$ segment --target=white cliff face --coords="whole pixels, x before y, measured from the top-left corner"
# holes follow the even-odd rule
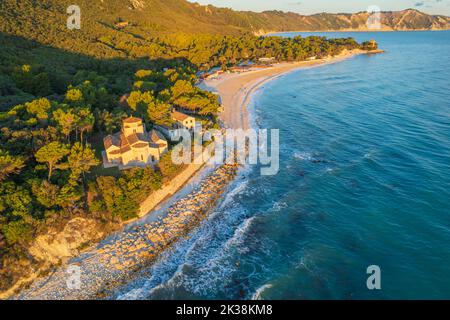
[[[46,272],[52,267],[66,262],[70,259],[80,254],[82,250],[86,248],[86,245],[100,241],[107,233],[111,231],[111,227],[92,219],[77,217],[67,222],[63,229],[57,230],[50,230],[44,235],[38,236],[28,250],[34,261],[32,259],[20,261],[16,271],[20,270],[21,275],[13,285],[8,288],[4,288],[4,291],[0,291],[0,299],[8,299],[24,286],[29,284],[38,279],[41,273]]]
[[[104,298],[120,285],[130,280],[130,275],[153,262],[166,250],[183,238],[206,218],[217,200],[226,190],[229,184],[235,176],[239,167],[231,165],[225,165],[216,169],[208,176],[190,193],[170,206],[164,215],[155,221],[141,224],[119,232],[88,251],[77,259],[77,265],[81,268],[83,275],[81,290],[72,290],[67,287],[67,271],[66,266],[55,268],[51,274],[30,281],[31,285],[21,290],[13,299],[64,300],[76,300]],[[82,244],[83,238],[90,233],[85,231],[91,227],[91,236],[96,234],[96,228],[86,224],[91,222],[86,219],[74,219],[70,226],[56,235],[51,240],[49,235],[37,240],[34,246],[33,254],[41,259],[58,259],[69,254],[74,243]],[[79,241],[70,240],[67,244],[67,238],[71,235]],[[83,228],[83,233],[78,232],[77,228]]]
[[[99,223],[94,220],[77,217],[71,220],[67,223],[63,230],[58,232],[54,231],[50,231],[48,234],[37,237],[35,241],[28,251],[36,260],[53,264],[57,264],[79,254],[81,249],[88,243],[101,239],[105,235]]]

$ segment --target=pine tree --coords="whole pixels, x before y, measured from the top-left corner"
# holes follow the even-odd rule
[[[0,149],[0,182],[4,180],[10,175],[19,173],[21,169],[25,166],[23,159],[20,157],[16,157],[12,156],[7,152]]]
[[[68,157],[68,166],[71,171],[71,177],[74,181],[78,180],[80,176],[85,174],[89,172],[91,168],[96,166],[100,164],[100,161],[96,157],[94,152],[89,145],[84,146],[80,143],[76,142],[73,146]]]
[[[67,146],[58,142],[52,142],[39,149],[35,155],[37,162],[42,163],[46,163],[48,167],[48,181],[50,181],[53,171],[58,162],[65,156],[70,152]]]

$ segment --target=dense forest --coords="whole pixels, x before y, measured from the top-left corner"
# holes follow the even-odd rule
[[[28,100],[36,95],[40,96],[52,93],[63,94],[67,87],[74,80],[77,85],[85,70],[99,72],[108,79],[108,85],[114,95],[129,91],[133,84],[133,79],[127,76],[139,68],[148,68],[162,71],[165,68],[181,68],[190,74],[216,66],[229,66],[245,60],[254,60],[264,57],[273,57],[280,61],[299,61],[314,56],[336,55],[344,49],[356,49],[360,46],[352,39],[326,39],[322,37],[296,37],[292,39],[277,37],[257,37],[249,35],[235,36],[203,35],[175,34],[132,42],[116,37],[107,41],[107,35],[103,36],[105,42],[109,42],[110,51],[106,58],[104,52],[97,52],[95,48],[89,49],[86,45],[78,48],[85,53],[75,53],[61,50],[19,37],[0,34],[0,41],[3,49],[0,53],[0,57],[3,61],[0,67],[0,109]],[[22,64],[29,64],[33,67],[30,74],[39,87],[33,88],[31,82],[17,86],[13,76],[17,75],[16,67]]]
[[[217,35],[164,34],[145,38],[108,28],[100,38],[92,39],[93,30],[88,27],[79,31],[58,33],[58,26],[46,33],[50,21],[40,24],[30,17],[26,22],[34,26],[4,24],[0,39],[0,209],[0,290],[9,287],[30,270],[39,266],[28,253],[28,248],[35,238],[51,229],[61,229],[69,219],[79,216],[95,219],[106,225],[118,226],[122,222],[137,217],[139,205],[145,198],[179,173],[184,167],[174,165],[168,153],[155,168],[135,169],[120,172],[115,169],[102,169],[101,158],[103,136],[120,130],[121,120],[130,115],[142,117],[148,126],[171,124],[170,109],[175,108],[189,110],[208,125],[217,127],[218,97],[196,87],[199,72],[218,66],[223,67],[263,57],[274,57],[280,61],[304,60],[313,56],[323,57],[335,55],[346,49],[373,49],[373,43],[359,44],[352,39],[327,39],[323,37],[297,37],[290,39],[278,37],[257,37],[247,33],[235,36]],[[0,4],[2,21],[16,15],[16,11],[3,11],[16,2],[6,1]],[[25,1],[23,10],[31,10]],[[43,7],[48,1],[41,1]]]
[[[10,12],[17,11],[26,14],[3,14],[3,19],[0,28],[7,31],[19,25],[24,30],[32,29],[31,20],[27,18],[33,13],[33,21],[37,24],[47,20],[54,27],[48,27],[43,35],[57,35],[59,30],[57,26],[66,20],[66,7],[75,4],[81,7],[83,27],[92,28],[92,35],[99,37],[108,29],[118,29],[122,32],[131,36],[148,38],[150,36],[177,32],[234,35],[245,33],[257,34],[286,31],[348,31],[352,30],[359,31],[367,30],[367,21],[369,16],[368,12],[330,14],[326,13],[320,13],[308,16],[290,12],[272,11],[267,11],[259,13],[246,11],[236,11],[226,8],[218,8],[210,5],[205,6],[183,0],[79,0],[75,2],[70,0],[1,0],[0,5],[0,12]],[[414,9],[408,9],[400,11],[381,13],[381,29],[386,30],[444,30],[450,28],[450,18],[442,15],[429,15]]]

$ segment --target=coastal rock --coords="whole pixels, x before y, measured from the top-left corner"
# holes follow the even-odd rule
[[[68,222],[62,231],[49,230],[48,234],[37,237],[32,246],[30,247],[29,252],[37,261],[45,261],[53,264],[57,264],[69,258],[79,254],[81,248],[86,244],[100,239],[104,236],[103,227],[99,223],[92,219],[87,219],[78,217],[73,219]]]
[[[82,290],[73,291],[67,289],[65,267],[58,268],[52,276],[39,279],[28,289],[21,292],[17,298],[24,299],[86,299],[105,298],[121,283],[128,281],[139,269],[152,263],[162,253],[178,241],[184,238],[206,218],[211,209],[219,198],[225,191],[229,182],[233,180],[237,173],[238,166],[232,165],[223,165],[215,170],[200,183],[190,194],[179,200],[166,210],[165,215],[154,222],[137,226],[129,230],[124,230],[120,235],[85,253],[76,260],[86,280],[82,285]],[[87,240],[102,236],[94,222],[87,219],[75,219],[60,233],[53,233],[37,239],[32,251],[33,256],[37,259],[47,259],[55,262],[62,261],[78,253],[77,248]]]

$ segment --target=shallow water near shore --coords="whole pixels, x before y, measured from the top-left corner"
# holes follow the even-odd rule
[[[258,167],[246,167],[211,216],[186,239],[164,254],[157,263],[142,272],[136,280],[123,287],[111,298],[118,299],[413,299],[450,298],[450,142],[450,32],[392,32],[386,33],[327,33],[329,37],[353,36],[359,41],[375,38],[387,53],[373,56],[359,56],[334,64],[295,71],[266,84],[254,98],[255,122],[263,128],[280,128],[281,169],[278,175],[271,177],[260,176]],[[366,285],[366,268],[371,265],[379,265],[382,272],[382,291],[369,291]]]

